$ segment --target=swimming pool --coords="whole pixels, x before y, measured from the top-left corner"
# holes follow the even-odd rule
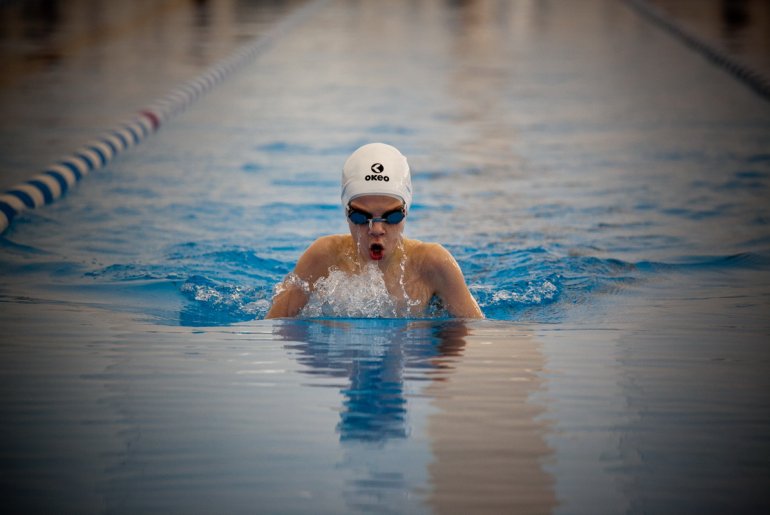
[[[767,508],[769,401],[770,210],[766,202],[770,171],[770,107],[766,102],[619,2],[585,0],[577,10],[562,2],[328,3],[157,134],[47,208],[23,213],[0,240],[3,343],[0,399],[2,491],[13,507],[110,512],[538,512],[757,511]],[[442,243],[454,253],[489,320],[322,319],[263,321],[273,287],[292,267],[300,252],[318,235],[347,230],[338,201],[341,162],[359,144],[379,139],[392,143],[410,157],[415,195],[407,236]]]

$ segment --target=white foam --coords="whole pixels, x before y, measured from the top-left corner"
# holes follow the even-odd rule
[[[383,274],[376,263],[367,263],[359,273],[349,273],[336,269],[331,269],[328,275],[319,279],[311,289],[296,276],[287,278],[287,282],[301,285],[309,294],[309,300],[300,313],[300,317],[380,318],[409,317],[420,302],[411,300],[404,291],[402,302],[388,292]]]
[[[337,269],[332,269],[327,277],[320,278],[315,284],[307,304],[301,311],[300,316],[307,317],[331,317],[364,318],[395,317],[399,316],[397,304],[388,291],[385,284],[384,276],[376,264],[371,263],[366,265],[359,274],[350,274]]]

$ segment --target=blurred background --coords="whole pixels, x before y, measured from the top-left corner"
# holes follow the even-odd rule
[[[7,0],[0,4],[0,186],[4,189],[21,180],[120,121],[187,80],[194,78],[209,66],[260,35],[300,3],[291,1],[171,0],[105,1]]]
[[[269,29],[278,19],[302,4],[302,0],[147,0],[125,1],[91,0],[2,0],[0,6],[0,186],[4,189],[38,171],[51,160],[72,151],[78,145],[164,94],[184,80],[193,78],[208,66]],[[649,4],[669,15],[701,37],[765,74],[770,76],[770,3],[766,0],[647,0]],[[556,0],[525,0],[515,4],[536,4],[538,10],[544,10]],[[471,8],[474,0],[446,0],[446,6]]]

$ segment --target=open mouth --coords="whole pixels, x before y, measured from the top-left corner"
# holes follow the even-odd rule
[[[382,244],[376,243],[372,243],[369,249],[371,259],[376,260],[380,260],[383,258],[384,248]]]

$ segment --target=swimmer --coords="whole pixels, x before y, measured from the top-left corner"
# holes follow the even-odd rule
[[[309,299],[317,282],[337,270],[350,275],[362,274],[366,267],[377,266],[382,274],[387,291],[393,299],[400,314],[419,315],[425,311],[435,295],[452,316],[464,318],[483,318],[483,314],[467,287],[461,270],[453,256],[440,244],[423,242],[402,236],[412,199],[410,170],[406,158],[394,147],[379,142],[361,146],[345,162],[342,174],[342,203],[347,216],[350,234],[322,236],[311,244],[299,259],[294,270],[278,289],[266,318],[291,317],[298,315]]]

